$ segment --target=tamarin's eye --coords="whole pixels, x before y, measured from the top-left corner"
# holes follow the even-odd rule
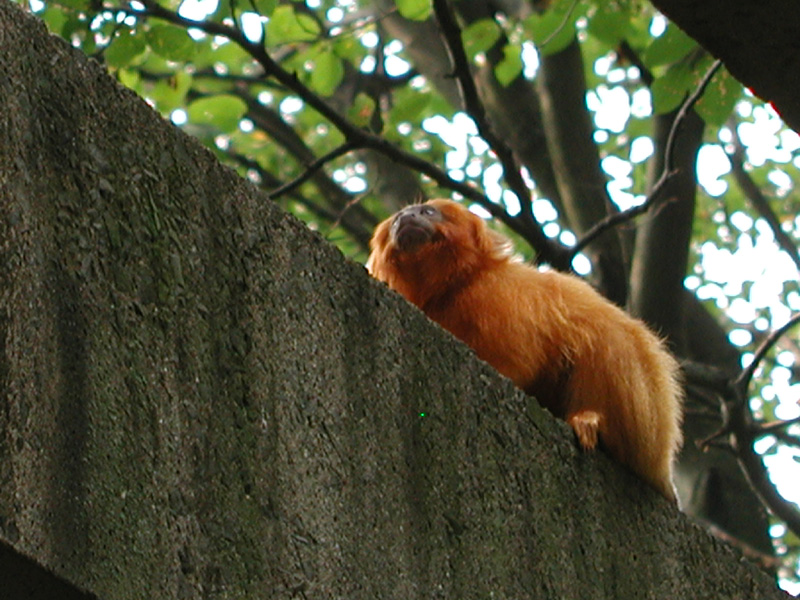
[[[433,207],[428,206],[424,206],[426,207],[423,207],[422,212],[423,214],[429,216],[433,215],[437,212],[436,211]]]

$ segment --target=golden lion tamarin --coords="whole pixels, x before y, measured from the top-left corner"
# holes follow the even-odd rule
[[[455,202],[440,199],[407,207],[377,226],[373,236],[367,267],[370,273],[423,310],[428,316],[477,351],[477,355],[572,426],[583,449],[594,449],[599,442],[612,456],[627,465],[671,501],[677,501],[671,477],[673,459],[681,443],[681,388],[678,382],[678,364],[644,324],[626,314],[577,277],[552,271],[540,271],[513,258],[509,240],[489,229],[481,218]]]

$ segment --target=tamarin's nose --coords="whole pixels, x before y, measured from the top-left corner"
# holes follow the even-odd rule
[[[411,220],[418,218],[418,214],[411,209],[406,208],[399,213],[396,219],[396,224],[400,225]]]
[[[400,212],[399,216],[401,219],[415,216],[421,214],[420,206],[413,205],[404,208]]]
[[[411,218],[418,218],[423,217],[429,219],[436,216],[438,212],[435,208],[427,204],[420,204],[408,206],[398,212],[397,219],[398,222],[402,222]]]

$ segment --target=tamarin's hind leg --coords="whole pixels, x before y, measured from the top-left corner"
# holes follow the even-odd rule
[[[598,412],[590,410],[582,410],[567,416],[567,422],[574,430],[581,446],[585,450],[592,450],[596,448],[598,443],[598,434],[601,420],[601,416]]]

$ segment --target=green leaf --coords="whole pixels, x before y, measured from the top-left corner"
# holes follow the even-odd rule
[[[504,58],[495,66],[494,70],[495,76],[500,84],[505,87],[515,80],[519,76],[523,69],[523,62],[521,57],[522,47],[515,44],[508,44],[503,48]]]
[[[227,42],[222,44],[209,44],[204,48],[198,48],[193,63],[198,70],[210,67],[217,63],[221,63],[227,66],[231,73],[240,73],[243,65],[253,63],[252,57],[243,49],[239,45],[232,42]]]
[[[348,111],[348,118],[356,125],[360,127],[366,127],[370,122],[373,113],[375,109],[375,103],[372,98],[363,93],[359,93],[350,107]]]
[[[655,114],[665,114],[677,108],[686,96],[694,80],[692,71],[683,61],[669,68],[665,74],[655,80],[651,87],[653,109]]]
[[[543,14],[533,14],[523,21],[523,27],[535,44],[541,55],[550,55],[556,53],[565,48],[575,39],[575,22],[580,14],[575,10],[570,11],[571,3],[559,2]]]
[[[692,50],[697,47],[697,43],[674,24],[670,23],[663,35],[657,38],[647,47],[642,55],[642,59],[645,65],[649,68],[665,65],[672,64],[684,57]]]
[[[254,4],[260,15],[266,17],[271,17],[276,9],[278,4],[278,0],[254,0]]]
[[[48,6],[41,15],[41,17],[47,25],[49,30],[53,33],[61,35],[63,29],[68,17],[62,9],[55,6]]]
[[[108,65],[113,68],[122,68],[129,65],[146,50],[147,45],[142,36],[134,33],[130,30],[126,30],[121,31],[113,40],[104,53],[105,60]]]
[[[229,132],[235,130],[242,116],[246,113],[247,107],[243,100],[233,95],[222,94],[196,100],[188,105],[187,112],[190,121],[196,124],[212,125],[223,132]]]
[[[271,47],[287,43],[316,40],[320,33],[320,27],[314,19],[307,15],[295,13],[294,8],[290,5],[282,5],[275,8],[266,26],[267,45]]]
[[[324,52],[316,57],[314,67],[311,73],[310,84],[312,89],[322,96],[329,96],[333,94],[342,80],[344,73],[344,68],[341,59],[332,52]]]
[[[419,91],[407,90],[414,93],[398,94],[395,97],[395,103],[391,111],[391,122],[395,125],[404,122],[418,122],[425,115],[426,109],[429,105],[430,99],[430,95]]]
[[[712,58],[708,57],[689,66],[689,61],[685,60],[671,66],[664,75],[656,79],[651,87],[654,113],[664,114],[677,108],[690,93],[694,92],[712,62]],[[694,107],[703,120],[710,124],[718,126],[724,124],[741,96],[742,85],[726,71],[721,71],[715,75]]]
[[[741,96],[743,87],[741,83],[731,76],[727,70],[720,70],[713,78],[707,87],[703,95],[695,105],[695,109],[702,119],[709,124],[719,126],[723,125],[727,120]]]
[[[136,90],[141,80],[140,73],[138,70],[130,70],[122,68],[118,70],[116,74],[120,82],[123,85],[131,89]]]
[[[333,44],[334,51],[337,56],[343,59],[351,61],[354,64],[359,64],[366,54],[365,48],[358,40],[355,36],[340,36],[334,39]]]
[[[615,2],[599,2],[595,13],[588,22],[587,31],[596,38],[606,44],[612,47],[616,47],[622,39],[626,39],[632,27],[629,6],[621,6]]]
[[[156,84],[150,94],[155,102],[157,107],[162,113],[167,114],[184,105],[187,93],[191,86],[193,79],[191,75],[185,71],[180,71],[176,72],[173,76],[167,79],[163,79]]]
[[[493,47],[502,35],[502,31],[497,23],[492,18],[485,18],[474,22],[467,27],[462,32],[462,37],[465,51],[472,61],[477,54],[487,51]]]
[[[53,4],[67,8],[78,10],[86,10],[89,8],[90,4],[89,0],[54,0]]]
[[[432,11],[432,4],[431,0],[396,0],[395,4],[401,16],[407,19],[417,21],[424,21],[429,17]]]
[[[64,39],[72,40],[74,36],[81,40],[85,39],[86,24],[83,21],[79,16],[79,13],[72,11],[66,11],[67,17],[62,26],[60,34]],[[88,52],[82,42],[81,48],[84,52]]]
[[[147,42],[155,53],[168,60],[181,62],[192,59],[196,50],[195,43],[184,28],[172,25],[164,24],[157,24],[151,26],[146,33],[146,38]]]

